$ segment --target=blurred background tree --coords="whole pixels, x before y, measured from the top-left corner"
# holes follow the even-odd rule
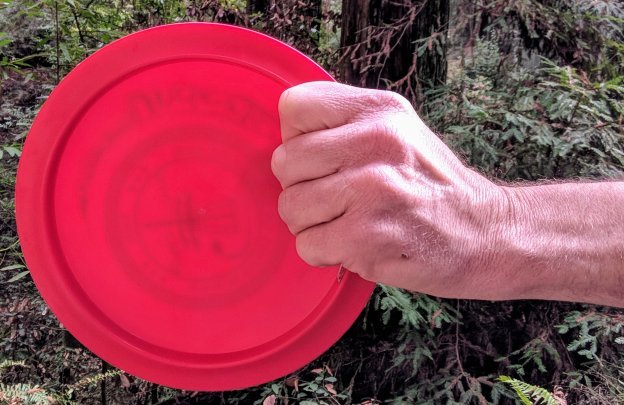
[[[433,1],[424,0],[406,1],[368,0],[364,1],[344,0],[342,4],[341,59],[340,73],[344,81],[350,84],[366,87],[382,88],[396,91],[422,105],[423,87],[439,86],[446,82],[447,69],[446,52],[450,5],[449,0]]]

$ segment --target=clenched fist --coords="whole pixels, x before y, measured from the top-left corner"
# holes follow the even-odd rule
[[[298,254],[313,266],[342,265],[368,280],[445,297],[483,299],[547,299],[585,302],[624,307],[624,182],[618,181],[541,184],[521,187],[498,186],[463,165],[421,120],[407,101],[395,93],[357,88],[330,82],[315,82],[296,86],[283,93],[279,105],[283,143],[273,154],[272,167],[283,188],[279,201],[279,213],[296,238]]]
[[[392,92],[363,89],[330,82],[312,82],[293,87],[282,94],[279,105],[283,143],[273,153],[272,168],[283,188],[278,205],[280,215],[296,238],[297,251],[302,259],[313,266],[342,265],[368,280],[442,296],[488,298],[481,292],[490,275],[480,270],[489,262],[490,245],[496,238],[498,217],[504,214],[506,198],[498,186],[464,166],[441,141],[420,119],[407,100]]]

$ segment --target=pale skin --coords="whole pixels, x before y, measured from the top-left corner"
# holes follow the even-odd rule
[[[443,297],[492,300],[535,299],[572,301],[624,307],[624,182],[568,183],[525,186],[502,185],[494,183],[468,167],[424,124],[407,100],[395,93],[364,89],[328,82],[311,82],[291,88],[281,96],[279,107],[283,143],[273,153],[272,169],[283,188],[278,204],[279,214],[295,236],[298,255],[310,265],[321,267],[341,264],[367,280]]]

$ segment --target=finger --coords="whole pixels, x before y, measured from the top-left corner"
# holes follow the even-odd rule
[[[345,85],[333,82],[308,82],[288,89],[282,93],[278,106],[282,135],[282,139],[285,141],[301,134],[340,126],[350,122],[364,109],[375,108],[365,101],[373,94],[382,92]]]
[[[405,143],[387,121],[371,120],[352,123],[339,127],[300,135],[285,142],[274,151],[271,164],[273,172],[280,182],[284,189],[298,183],[325,177],[354,166],[361,166],[379,160],[389,163],[402,163],[406,157]]]
[[[284,188],[303,181],[307,181],[331,175],[343,168],[348,158],[347,154],[353,151],[347,148],[365,129],[361,123],[350,124],[336,128],[308,133],[293,138],[276,148],[272,157],[272,170]]]
[[[340,217],[339,219],[309,228],[298,234],[296,240],[296,246],[299,257],[311,266],[324,267],[338,265],[344,262],[347,241],[341,229],[343,225]]]
[[[350,193],[348,175],[342,173],[325,177],[309,182],[299,183],[285,189],[280,195],[278,203],[278,209],[280,216],[288,226],[290,231],[296,235],[309,228],[335,220],[345,213],[349,205]]]

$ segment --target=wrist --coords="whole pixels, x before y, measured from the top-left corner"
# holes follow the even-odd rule
[[[513,249],[511,243],[516,233],[513,229],[515,225],[514,217],[519,206],[515,201],[516,197],[504,187],[495,184],[475,173],[466,183],[470,192],[468,200],[461,203],[469,219],[464,225],[456,228],[467,230],[461,235],[464,245],[463,254],[458,256],[458,282],[463,286],[461,298],[493,300],[501,300],[515,298],[521,286],[510,283],[509,277],[518,266],[510,260],[517,261],[512,256]]]
[[[532,277],[530,273],[522,270],[534,265],[535,258],[531,253],[534,249],[530,246],[531,240],[530,233],[532,217],[531,213],[535,201],[529,190],[518,187],[514,188],[492,184],[485,188],[480,199],[484,203],[479,208],[483,213],[483,223],[480,227],[481,235],[477,238],[476,255],[475,259],[471,261],[472,273],[481,275],[474,278],[481,281],[478,286],[479,298],[491,300],[502,300],[531,298],[537,286],[532,284],[538,278]]]
[[[554,294],[550,289],[557,284],[548,278],[553,274],[553,252],[544,246],[545,239],[552,239],[540,231],[540,227],[547,226],[543,221],[550,222],[553,207],[545,196],[538,192],[542,189],[538,187],[518,187],[500,186],[501,191],[505,197],[505,213],[501,218],[497,234],[496,253],[499,259],[499,273],[502,278],[505,287],[502,291],[505,295],[503,299],[531,299],[548,297]],[[560,284],[558,288],[564,287]]]

